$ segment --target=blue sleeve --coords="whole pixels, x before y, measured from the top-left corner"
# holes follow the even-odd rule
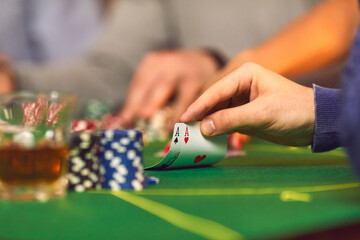
[[[343,119],[341,116],[342,99],[342,95],[341,90],[325,88],[313,85],[315,100],[315,130],[312,147],[312,152],[322,152],[331,150],[341,146],[341,129],[343,125]]]

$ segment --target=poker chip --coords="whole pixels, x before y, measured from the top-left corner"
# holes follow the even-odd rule
[[[100,178],[100,165],[98,155],[98,143],[99,137],[95,133],[85,132],[73,132],[70,144],[71,147],[69,155],[69,161],[67,179],[68,177],[68,189],[73,191],[82,192],[86,190],[93,189],[101,189]]]
[[[77,119],[72,122],[71,129],[72,132],[82,132],[86,131],[90,132],[94,132],[97,130],[98,122],[94,120]]]
[[[153,177],[147,177],[146,180],[147,185],[154,185],[159,183],[160,182],[159,178]]]
[[[119,129],[123,128],[121,121],[121,120],[118,115],[114,114],[107,114],[103,116],[101,123],[102,129],[108,130],[113,129]]]
[[[88,119],[99,120],[106,114],[110,113],[112,103],[111,105],[108,101],[103,101],[95,99],[92,99],[88,101],[83,108],[81,115],[84,119]]]
[[[100,170],[102,187],[106,189],[117,190],[122,190],[126,189],[135,190],[141,190],[149,184],[154,184],[158,182],[158,179],[152,178],[148,178],[144,175],[144,171],[142,155],[143,147],[142,132],[138,130],[102,130],[100,136]]]

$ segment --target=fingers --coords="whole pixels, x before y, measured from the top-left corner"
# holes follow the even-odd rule
[[[13,87],[13,82],[10,76],[4,73],[0,72],[0,94],[12,92],[14,90]]]
[[[224,78],[217,82],[201,95],[187,110],[181,117],[180,120],[183,122],[189,122],[199,120],[203,118],[209,111],[217,105],[231,98],[236,95],[247,94],[249,93],[254,75],[253,70],[254,66],[248,65],[250,66],[244,66],[240,68],[226,76]]]
[[[134,121],[135,117],[137,117],[138,110],[144,105],[144,99],[147,94],[150,90],[154,84],[153,82],[158,78],[156,76],[158,71],[154,71],[155,66],[157,65],[157,61],[153,60],[146,56],[139,66],[131,82],[125,102],[123,108],[119,114],[121,118],[124,122],[127,125]]]
[[[167,104],[175,89],[174,83],[168,79],[162,81],[158,83],[154,86],[153,87],[148,94],[149,97],[145,98],[143,105],[140,110],[140,117],[147,120],[151,118],[155,112],[156,112],[161,108]]]
[[[262,100],[255,100],[244,105],[233,108],[229,108],[221,110],[209,115],[201,121],[200,129],[203,135],[209,136],[213,136],[231,132],[244,130],[243,132],[249,133],[249,129],[256,128],[265,124],[266,124],[265,114],[263,110],[266,103]]]

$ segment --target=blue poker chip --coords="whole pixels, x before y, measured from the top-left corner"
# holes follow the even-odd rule
[[[145,180],[147,185],[155,185],[159,183],[160,181],[160,179],[156,177],[146,177],[146,178]]]
[[[100,156],[101,168],[100,168],[102,187],[106,189],[119,190],[123,189],[140,190],[144,188],[147,185],[144,171],[142,153],[143,149],[142,132],[137,130],[102,130],[100,136]]]

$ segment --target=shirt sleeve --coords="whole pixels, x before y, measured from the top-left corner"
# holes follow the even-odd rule
[[[343,120],[341,116],[342,96],[342,91],[338,89],[334,89],[324,88],[319,86],[313,85],[314,92],[315,96],[315,131],[312,146],[312,152],[322,152],[331,150],[341,146],[341,129],[343,125]]]

